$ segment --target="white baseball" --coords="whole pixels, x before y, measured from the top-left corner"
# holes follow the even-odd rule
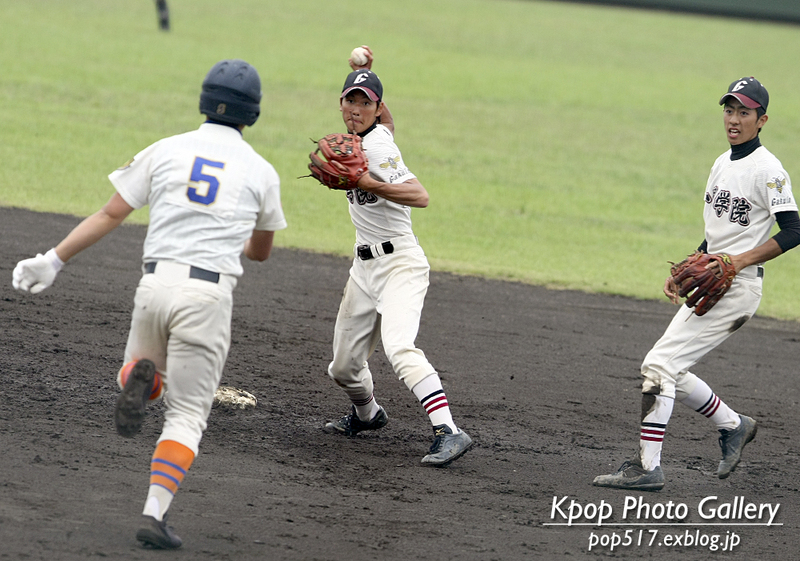
[[[357,47],[352,50],[350,57],[353,62],[356,66],[365,66],[368,62],[367,51],[362,47]]]

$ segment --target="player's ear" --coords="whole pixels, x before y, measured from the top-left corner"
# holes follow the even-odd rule
[[[376,117],[380,117],[384,109],[384,105],[383,101],[380,101],[378,107],[376,111]]]
[[[768,119],[768,115],[764,114],[758,119],[757,126],[760,129],[765,125]]]

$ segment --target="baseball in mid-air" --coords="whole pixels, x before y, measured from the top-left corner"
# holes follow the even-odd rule
[[[350,57],[354,64],[358,66],[365,66],[368,62],[367,51],[362,47],[357,47],[352,50]]]

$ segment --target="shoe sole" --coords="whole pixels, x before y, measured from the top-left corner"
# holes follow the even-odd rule
[[[141,429],[145,415],[145,392],[149,395],[155,376],[155,364],[145,359],[139,361],[132,369],[125,386],[118,398],[115,410],[115,423],[118,434],[127,438],[135,436]]]
[[[665,487],[665,483],[656,483],[640,485],[626,486],[621,484],[605,483],[594,481],[593,486],[625,490],[642,491],[659,491]]]
[[[471,438],[467,434],[467,438],[469,438],[469,443],[458,453],[441,462],[427,461],[425,457],[421,461],[422,464],[427,466],[434,467],[444,467],[448,465],[461,457],[465,454],[472,448],[474,443]]]
[[[718,471],[717,475],[719,479],[726,479],[736,468],[739,464],[741,460],[741,454],[743,451],[745,446],[752,441],[755,437],[757,433],[757,423],[753,419],[753,424],[752,431],[746,438],[744,444],[737,460],[727,472],[722,472]]]

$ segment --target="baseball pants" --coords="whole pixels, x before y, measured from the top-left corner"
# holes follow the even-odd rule
[[[697,316],[685,305],[681,306],[663,335],[644,359],[641,369],[643,377],[643,393],[652,393],[675,399],[681,400],[694,389],[686,386],[693,385],[696,378],[688,371],[704,356],[723,342],[754,315],[760,303],[762,292],[762,279],[746,269],[735,278],[728,292],[712,309],[702,316]]]
[[[198,449],[213,402],[230,346],[232,303],[232,292],[236,284],[236,277],[221,274],[217,283],[189,277],[189,266],[165,261],[158,261],[154,273],[143,275],[136,292],[130,330],[123,363],[144,358],[152,360],[161,374],[167,390],[164,396],[166,408],[164,423],[159,442],[166,440],[176,441],[198,454]]]
[[[423,305],[429,284],[429,265],[421,246],[415,245],[408,249],[364,261],[356,256],[350,271],[350,276],[345,287],[336,322],[333,344],[333,359],[328,368],[328,375],[354,400],[368,398],[373,393],[373,380],[367,361],[380,339],[387,357],[398,377],[411,389],[423,379],[436,372],[421,350],[415,347]]]

